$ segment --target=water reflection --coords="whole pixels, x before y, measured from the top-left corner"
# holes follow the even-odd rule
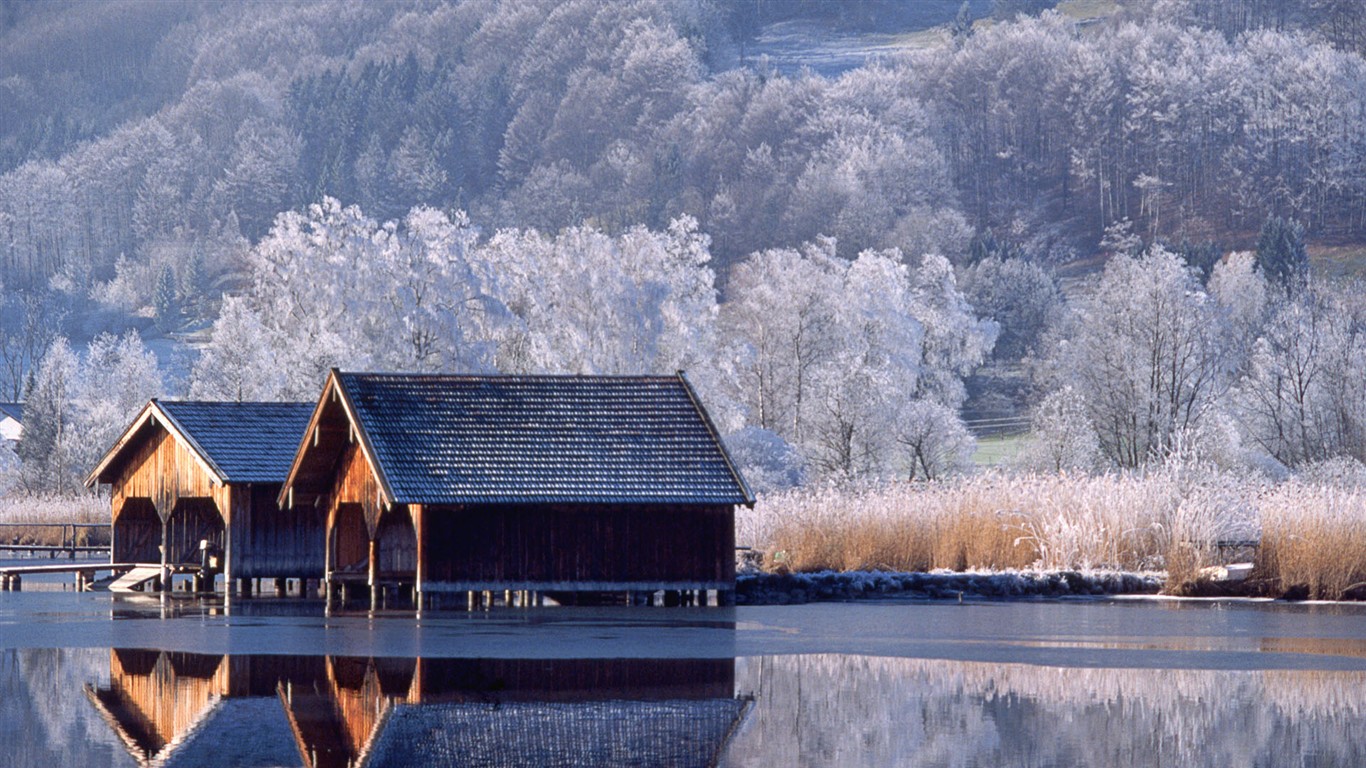
[[[831,655],[803,655],[737,660],[737,689],[755,694],[756,705],[727,752],[727,764],[746,767],[805,765],[876,766],[1083,766],[1125,768],[1132,766],[1358,766],[1366,759],[1366,672],[1248,671],[1076,668]]]
[[[713,765],[748,703],[734,692],[734,662],[729,659],[626,659],[622,660],[369,658],[305,656],[221,656],[141,650],[113,650],[108,684],[85,686],[86,695],[140,766],[159,766],[183,762],[182,756],[202,765],[303,765],[312,768],[405,765]]]
[[[298,766],[302,768],[409,765],[558,766],[955,766],[1353,766],[1366,755],[1366,672],[1294,670],[1255,671],[1080,668],[824,654],[707,659],[495,659],[292,655],[221,655],[145,650],[0,650],[0,764],[24,766]]]

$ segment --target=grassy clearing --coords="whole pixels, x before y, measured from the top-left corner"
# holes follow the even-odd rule
[[[1307,247],[1313,274],[1329,279],[1340,280],[1360,279],[1366,276],[1366,249],[1356,245],[1342,246],[1332,246],[1316,245]]]
[[[972,460],[978,467],[995,467],[1009,464],[1019,455],[1027,443],[1028,435],[1002,435],[978,438]]]
[[[994,474],[938,483],[898,483],[874,487],[809,489],[766,497],[739,518],[738,540],[768,552],[768,567],[796,571],[878,569],[908,571],[986,569],[1065,569],[1168,570],[1170,583],[1192,579],[1200,568],[1215,563],[1217,540],[1250,536],[1257,523],[1251,512],[1262,486],[1215,474],[1199,475],[1172,469],[1141,476],[1013,476]]]

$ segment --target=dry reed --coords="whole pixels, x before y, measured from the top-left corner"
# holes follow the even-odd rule
[[[62,544],[63,530],[59,524],[68,523],[109,525],[110,519],[110,508],[108,497],[93,495],[65,496],[33,495],[12,495],[0,497],[0,523],[6,524],[0,531],[0,536],[5,543],[53,546]],[[109,539],[108,529],[81,529],[76,532],[78,544],[89,545],[107,544]]]
[[[1278,581],[1283,589],[1306,587],[1308,597],[1320,599],[1339,599],[1349,592],[1366,593],[1366,489],[1311,485],[1292,482],[1278,487],[1261,499],[1262,537],[1256,568],[1259,573]]]
[[[1196,475],[1188,470],[1174,469],[1139,475],[1070,476],[989,474],[943,482],[805,489],[762,498],[753,510],[740,515],[739,543],[754,546],[768,553],[767,566],[796,571],[874,569],[909,571],[987,569],[1170,569],[1173,578],[1185,578],[1213,560],[1213,543],[1234,528],[1255,526],[1247,518],[1248,502],[1259,486],[1214,474]]]

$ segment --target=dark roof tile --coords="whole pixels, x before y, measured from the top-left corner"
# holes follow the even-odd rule
[[[236,483],[280,483],[284,481],[312,414],[313,403],[179,401],[158,400],[161,410],[173,419],[177,428],[196,444],[202,455],[220,471],[226,481]]]
[[[741,504],[753,501],[746,487],[734,472],[708,421],[682,377],[530,376],[467,376],[337,373],[343,389],[397,503],[622,503]]]

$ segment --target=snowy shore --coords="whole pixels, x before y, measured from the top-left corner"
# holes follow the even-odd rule
[[[1163,586],[1164,574],[1155,572],[1084,571],[902,572],[872,571],[828,571],[780,574],[752,571],[738,574],[736,581],[736,603],[743,605],[774,605],[896,597],[934,599],[957,599],[962,597],[1009,598],[1113,595],[1126,594],[1156,594]]]

